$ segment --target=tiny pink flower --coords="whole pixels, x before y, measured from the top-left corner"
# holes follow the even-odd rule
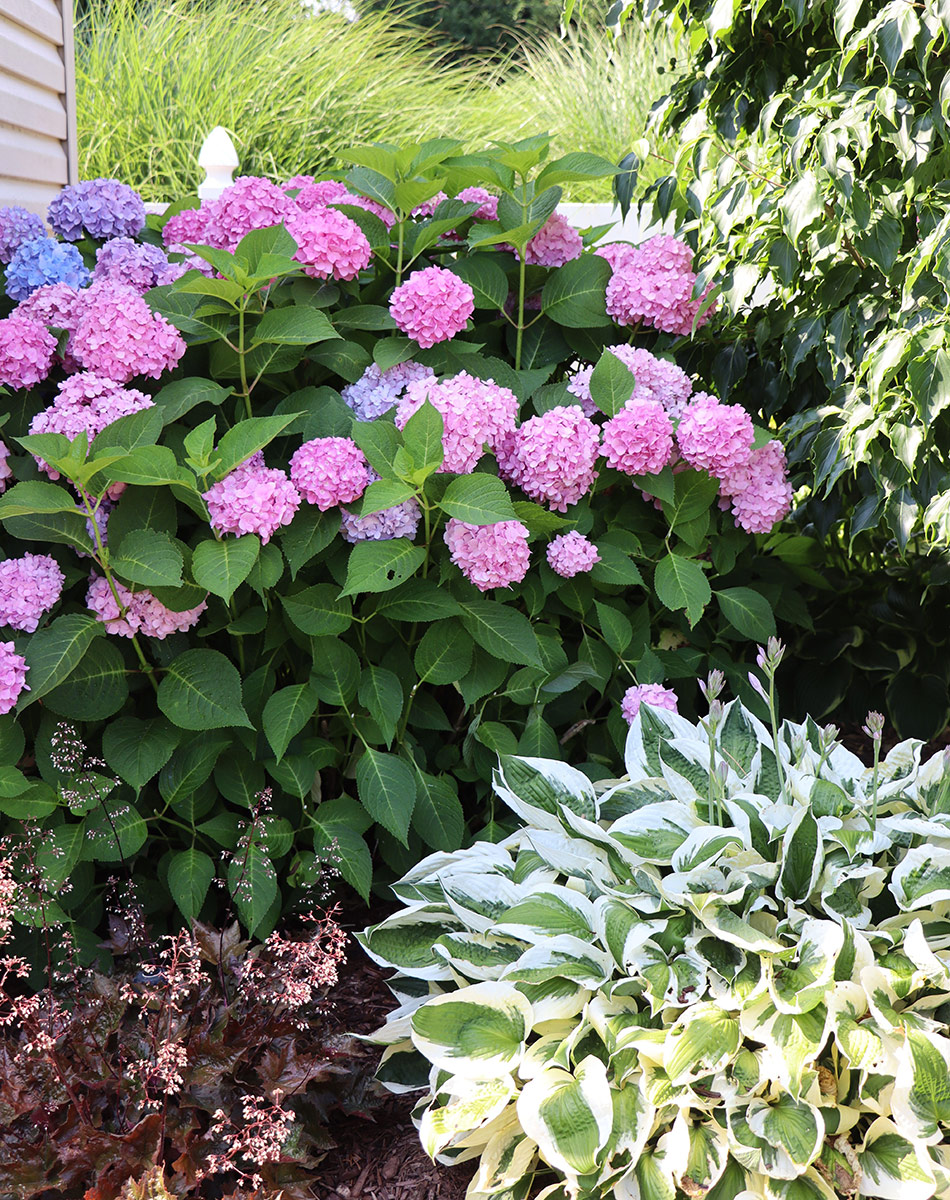
[[[634,685],[625,692],[622,703],[622,713],[627,722],[631,725],[639,713],[641,705],[645,703],[652,707],[665,709],[672,712],[677,712],[678,699],[674,691],[657,684]]]
[[[601,559],[596,546],[585,537],[576,531],[571,531],[554,538],[547,548],[546,555],[548,563],[557,574],[565,578],[570,578],[580,573],[587,573]]]

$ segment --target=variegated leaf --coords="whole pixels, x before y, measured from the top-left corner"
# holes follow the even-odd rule
[[[597,1168],[600,1154],[612,1133],[613,1103],[605,1065],[591,1055],[577,1065],[573,1073],[557,1068],[549,1068],[527,1083],[517,1101],[518,1115],[525,1133],[537,1143],[542,1157],[548,1164],[563,1172],[570,1178],[589,1174]]]
[[[511,985],[500,981],[489,981],[471,985],[433,998],[412,1015],[412,1041],[432,1064],[455,1075],[483,1079],[499,1078],[515,1071],[532,1024],[532,1008],[526,997]]]

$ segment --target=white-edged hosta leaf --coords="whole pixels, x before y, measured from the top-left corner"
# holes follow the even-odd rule
[[[507,910],[497,926],[499,931],[534,941],[538,938],[566,933],[582,939],[591,939],[594,925],[594,906],[588,899],[576,891],[565,887],[550,884],[533,889],[530,895]]]
[[[838,1200],[841,1194],[827,1183],[815,1167],[809,1167],[807,1171],[792,1179],[763,1177],[760,1190],[753,1193],[757,1200],[822,1200]],[[735,1200],[742,1200],[746,1193],[742,1193]]]
[[[701,1002],[693,1005],[682,1014],[667,1033],[664,1052],[664,1068],[673,1082],[699,1078],[719,1071],[738,1049],[740,1037],[739,1022],[713,1003]]]
[[[409,1040],[402,1040],[385,1048],[376,1072],[376,1079],[396,1095],[425,1089],[431,1068],[429,1063],[415,1048]]]
[[[661,775],[661,761],[659,755],[659,744],[661,740],[668,740],[674,737],[696,738],[698,730],[689,721],[675,713],[643,705],[631,725],[625,742],[624,759],[626,770],[631,779],[656,778]]]
[[[430,1105],[423,1114],[419,1129],[420,1139],[427,1154],[434,1158],[455,1140],[484,1126],[504,1111],[515,1091],[515,1084],[508,1075],[484,1080],[459,1075],[447,1081],[439,1091],[448,1093],[448,1102]]]
[[[394,966],[408,975],[427,980],[451,979],[451,972],[447,964],[434,950],[434,943],[442,934],[459,929],[461,924],[451,913],[408,910],[397,913],[357,935],[364,950],[378,964],[389,967]]]
[[[526,896],[526,889],[493,872],[480,872],[476,870],[461,870],[441,873],[439,878],[446,900],[460,920],[468,927],[479,932],[490,932],[509,910]]]
[[[661,741],[659,748],[662,776],[676,799],[685,804],[708,802],[710,788],[708,743],[695,737],[687,738],[677,737]]]
[[[502,754],[495,775],[495,789],[510,807],[529,824],[549,829],[561,829],[557,813],[562,805],[589,819],[596,820],[598,812],[595,790],[590,780],[580,771],[564,763],[552,760]]]
[[[485,1146],[480,1158],[478,1172],[472,1184],[475,1193],[501,1193],[507,1188],[512,1188],[528,1174],[536,1155],[537,1144],[523,1134],[515,1113],[515,1119],[492,1136]]]
[[[819,1154],[825,1131],[825,1127],[819,1110],[806,1102],[784,1094],[771,1104],[756,1099],[750,1103],[747,1115],[748,1125],[754,1134],[787,1156],[800,1170],[812,1162]]]
[[[745,950],[761,953],[776,954],[783,953],[786,948],[783,944],[770,937],[723,905],[712,905],[701,910],[696,913],[706,928],[733,945]]]
[[[526,1084],[517,1101],[518,1115],[525,1133],[537,1143],[542,1157],[549,1165],[573,1178],[593,1172],[597,1166],[599,1154],[611,1135],[613,1119],[613,1104],[605,1066],[599,1059],[589,1055],[575,1067],[574,1074],[554,1067],[544,1071]]]
[[[950,1040],[908,1027],[904,1032],[903,1042],[897,1053],[898,1066],[891,1100],[892,1116],[900,1134],[913,1141],[936,1144],[946,1136],[940,1125],[950,1122]]]
[[[516,986],[531,1002],[535,1026],[555,1021],[568,1020],[583,1011],[591,996],[591,991],[580,986],[570,979],[556,977],[540,983],[520,983]]]
[[[777,1010],[788,1013],[805,1013],[822,1002],[834,977],[835,963],[845,941],[841,926],[832,921],[809,920],[804,923],[800,935],[796,965],[786,962],[771,961],[769,988]]]
[[[681,1108],[668,1133],[660,1140],[678,1186],[689,1196],[703,1195],[715,1185],[725,1169],[729,1155],[725,1130],[713,1121],[690,1121]]]
[[[613,1122],[611,1138],[608,1149],[611,1155],[628,1154],[631,1161],[636,1161],[642,1153],[652,1130],[656,1115],[656,1109],[647,1098],[642,1073],[638,1073],[637,1077],[629,1081],[625,1086],[613,1088]]]
[[[600,942],[609,949],[618,965],[629,970],[635,960],[636,952],[655,931],[660,932],[666,925],[666,921],[658,922],[657,930],[628,904],[608,896],[600,896],[594,903],[594,914],[595,928]]]
[[[415,1046],[435,1065],[453,1074],[482,1080],[502,1077],[515,1071],[533,1021],[531,1005],[524,995],[507,982],[486,981],[434,997],[415,1012],[412,1018],[412,1039]]]
[[[519,960],[505,970],[503,978],[510,982],[537,984],[554,979],[569,979],[582,986],[598,989],[609,979],[613,971],[613,962],[610,954],[597,946],[570,935],[557,935],[543,940],[526,950]]]
[[[928,908],[937,902],[950,899],[950,849],[926,846],[907,850],[902,859],[894,869],[889,886],[901,911],[912,911],[919,908]]]
[[[663,864],[671,863],[673,855],[686,840],[690,833],[701,824],[700,820],[690,808],[673,800],[648,806],[620,818],[609,829],[611,840],[622,850],[645,862]]]
[[[822,836],[817,821],[809,808],[802,806],[797,811],[786,829],[782,845],[781,860],[783,865],[775,891],[779,898],[803,901],[810,895],[821,875],[823,863]]]
[[[672,867],[675,872],[688,872],[696,868],[716,861],[722,853],[728,849],[733,853],[736,847],[744,848],[743,838],[738,830],[713,827],[694,828],[685,840],[675,851],[672,858]]]
[[[505,968],[517,960],[526,948],[525,944],[512,938],[502,937],[487,933],[466,931],[445,934],[436,941],[433,948],[441,956],[463,977],[473,982],[499,978]]]
[[[925,1200],[934,1194],[934,1182],[933,1165],[925,1154],[918,1151],[910,1141],[902,1137],[893,1123],[885,1118],[877,1118],[869,1128],[857,1156],[861,1169],[861,1194],[881,1200]]]

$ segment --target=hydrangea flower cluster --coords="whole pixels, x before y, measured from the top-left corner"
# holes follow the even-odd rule
[[[390,312],[399,329],[425,348],[450,339],[463,330],[474,311],[474,294],[471,286],[449,270],[435,265],[413,272],[408,279],[393,291],[390,301]]]
[[[238,536],[248,533],[256,533],[265,545],[277,529],[290,523],[300,504],[300,495],[286,474],[278,469],[266,467],[262,452],[258,451],[211,487],[203,496],[208,506],[211,524],[216,531],[223,534],[232,533]]]
[[[658,684],[633,685],[626,691],[622,700],[621,712],[628,724],[632,724],[639,712],[641,704],[645,703],[653,707],[665,709],[672,712],[677,712],[678,698],[673,690]]]
[[[456,198],[464,202],[478,202],[480,206],[473,215],[474,220],[485,221],[497,219],[498,197],[493,194],[483,187],[479,186],[471,186],[461,190]]]
[[[0,320],[0,383],[13,388],[26,388],[34,386],[46,377],[52,365],[57,342],[43,325],[27,316],[14,312],[11,316]]]
[[[42,285],[63,282],[76,291],[88,284],[92,274],[84,264],[79,250],[74,246],[60,242],[53,238],[41,237],[20,243],[6,267],[5,284],[7,295],[15,301],[24,301]]]
[[[362,452],[352,439],[344,437],[321,437],[306,442],[295,452],[290,461],[290,475],[292,483],[306,501],[318,507],[321,511],[357,500],[365,491],[370,479],[369,467]]]
[[[11,452],[4,442],[0,441],[0,493],[6,490],[7,482],[13,476],[13,472],[7,460]]]
[[[657,474],[670,462],[673,449],[673,425],[663,405],[657,400],[648,398],[650,389],[638,387],[637,392],[643,395],[627,401],[623,408],[603,425],[603,449],[607,464],[629,475]]]
[[[597,427],[583,412],[579,405],[557,406],[540,416],[532,417],[506,438],[498,453],[499,467],[503,475],[516,484],[532,499],[546,503],[553,511],[565,512],[589,490],[597,476],[595,465],[600,449],[600,435]]]
[[[508,587],[523,580],[528,570],[530,559],[527,528],[516,519],[483,526],[469,524],[456,518],[450,518],[446,526],[444,538],[453,562],[471,583],[483,592],[496,587]]]
[[[403,429],[410,417],[428,400],[442,414],[444,459],[440,471],[462,474],[470,473],[482,455],[486,444],[497,454],[506,436],[514,431],[519,405],[514,393],[491,380],[481,380],[464,372],[437,382],[427,378],[410,382],[398,406],[395,420],[398,428]]]
[[[94,281],[108,280],[116,284],[131,287],[140,295],[156,286],[170,282],[181,273],[181,269],[172,266],[165,254],[159,247],[135,242],[129,238],[113,238],[97,249],[96,264],[93,274]]]
[[[87,291],[78,292],[65,283],[55,283],[41,286],[25,300],[20,302],[11,314],[31,318],[49,329],[64,330],[71,338],[77,326]],[[67,372],[79,370],[80,366],[71,352],[67,341],[66,347],[54,357],[54,362],[61,359],[62,365]]]
[[[345,508],[341,508],[341,537],[350,544],[366,540],[380,541],[403,537],[411,539],[415,537],[421,517],[421,509],[415,498],[411,498],[398,505],[364,516],[354,515]],[[370,483],[379,479],[378,473],[370,470]]]
[[[241,176],[210,204],[204,235],[207,244],[233,252],[243,237],[253,230],[279,225],[295,208],[294,202],[280,187],[264,178],[253,176]]]
[[[395,214],[379,202],[349,191],[345,183],[331,179],[316,181],[308,177],[295,177],[304,180],[299,186],[299,190],[295,199],[296,205],[303,210],[310,210],[334,204],[342,204],[360,208],[378,217],[390,229],[395,222]],[[283,186],[290,190],[296,181],[292,180]]]
[[[358,420],[371,421],[391,409],[403,396],[408,385],[415,381],[425,379],[436,382],[431,369],[413,361],[409,360],[384,370],[374,363],[369,366],[358,380],[343,387],[341,394],[344,401],[353,411]]]
[[[186,346],[180,334],[163,316],[154,312],[138,293],[131,288],[105,281],[93,285],[83,303],[78,323],[69,345],[70,351],[84,368],[124,384],[140,374],[156,378],[174,367],[185,352]]]
[[[709,288],[697,299],[692,299],[697,276],[692,269],[692,253],[687,245],[667,236],[660,236],[625,252],[605,248],[602,254],[611,264],[613,273],[607,285],[606,302],[607,313],[621,325],[630,326],[643,322],[662,331],[682,335],[690,335],[695,321],[698,328],[707,321],[714,311],[714,304],[700,317],[699,312],[709,292]]]
[[[610,346],[611,353],[627,366],[636,378],[630,399],[637,397],[642,387],[648,389],[654,399],[658,400],[673,419],[680,419],[691,395],[693,386],[689,376],[675,363],[656,356],[646,349],[627,345]],[[594,366],[588,365],[570,375],[567,387],[569,392],[580,400],[586,414],[590,415],[597,410],[590,394],[590,379]]]
[[[167,249],[183,250],[185,243],[202,245],[207,243],[207,231],[211,213],[210,206],[202,206],[198,208],[184,209],[170,217],[163,227],[162,232],[163,243]]]
[[[784,447],[777,441],[772,441],[752,452],[746,462],[726,472],[722,478],[721,495],[731,502],[734,518],[740,527],[750,533],[769,533],[777,521],[784,518],[790,510],[793,492],[787,477],[787,468]]]
[[[93,373],[84,372],[72,375],[60,384],[53,404],[33,417],[29,429],[30,434],[47,433],[59,433],[72,439],[84,431],[88,433],[90,441],[107,426],[121,417],[153,406],[153,400],[137,390],[124,388],[109,378]],[[37,458],[38,466],[54,480],[59,478],[59,473]]]
[[[6,264],[21,244],[26,241],[45,238],[47,230],[42,218],[21,206],[15,205],[0,207],[0,263]]]
[[[11,558],[0,562],[0,623],[25,632],[35,632],[42,616],[53,607],[60,597],[64,582],[63,572],[52,556],[27,553],[20,558]]]
[[[583,240],[566,216],[555,211],[540,229],[527,243],[525,251],[525,261],[529,264],[557,268],[579,257],[583,250]]]
[[[752,450],[754,431],[751,417],[740,404],[723,404],[709,394],[700,393],[685,410],[677,428],[677,441],[681,454],[688,464],[696,469],[706,471],[720,479],[731,471],[747,462]]]
[[[286,227],[298,246],[293,259],[303,264],[304,272],[312,278],[346,280],[354,279],[369,263],[372,256],[370,244],[360,227],[346,215],[336,209],[317,207],[307,211],[297,211],[287,216]]]
[[[207,607],[207,602],[203,601],[194,608],[180,612],[170,610],[145,589],[133,593],[118,580],[114,580],[115,590],[121,603],[121,608],[106,577],[91,575],[86,598],[86,605],[106,628],[107,632],[130,639],[138,633],[161,640],[176,632],[185,632],[193,627]]]
[[[102,241],[117,237],[135,237],[146,225],[146,212],[142,198],[133,188],[115,179],[97,178],[66,187],[53,200],[48,207],[47,216],[50,226],[68,242],[79,241],[87,233],[92,238]]]
[[[601,558],[596,546],[587,538],[576,531],[570,531],[554,538],[549,544],[546,551],[547,562],[556,573],[565,578],[571,578],[580,573],[587,573]]]
[[[23,656],[17,653],[14,643],[10,642],[0,643],[0,715],[10,712],[14,707],[21,692],[30,690],[25,681],[29,669]]]

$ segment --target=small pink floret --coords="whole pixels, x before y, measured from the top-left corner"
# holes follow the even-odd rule
[[[665,709],[672,712],[678,712],[678,700],[675,692],[658,684],[634,685],[625,692],[622,702],[622,713],[627,722],[631,725],[639,713],[641,704],[646,704],[652,707]]]

